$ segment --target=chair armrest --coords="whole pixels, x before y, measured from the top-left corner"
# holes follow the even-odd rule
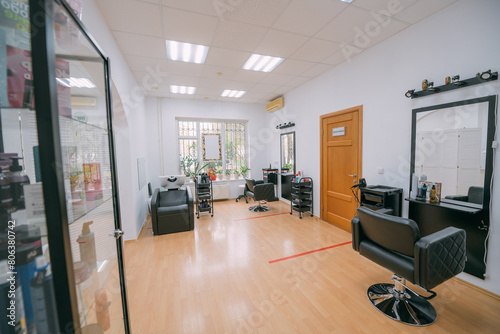
[[[190,230],[193,230],[194,228],[194,201],[193,196],[191,190],[189,186],[186,186],[187,198],[188,210],[189,218],[188,216],[189,222]]]
[[[260,184],[264,184],[264,181],[262,180],[256,180],[254,185]]]
[[[261,184],[256,184],[254,187],[254,198],[256,201],[263,200],[271,200],[275,198],[275,193],[274,184],[270,183],[263,183]]]
[[[394,213],[393,209],[385,208],[381,208],[383,209],[375,210],[376,212],[385,214],[389,215],[393,215]]]
[[[352,239],[352,246],[355,251],[359,252],[360,250],[360,244],[362,237],[361,225],[360,224],[359,219],[356,215],[351,221]]]
[[[429,290],[463,271],[466,260],[466,234],[464,230],[453,227],[449,227],[419,239],[415,244],[414,248],[415,254],[415,283],[425,289]]]
[[[159,204],[159,195],[160,189],[156,188],[151,199],[151,217],[153,232],[154,235],[157,235],[157,208]]]

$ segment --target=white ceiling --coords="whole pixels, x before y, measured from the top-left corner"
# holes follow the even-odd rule
[[[139,85],[143,86],[148,96],[154,96],[254,103],[266,103],[340,64],[430,15],[454,3],[459,0],[355,0],[349,5],[337,0],[96,0]],[[165,39],[210,46],[205,65],[170,61],[166,59]],[[252,53],[256,53],[286,58],[272,73],[241,70],[243,65]],[[170,94],[169,84],[198,87],[195,95]],[[219,97],[224,89],[243,90],[248,91],[241,99]]]

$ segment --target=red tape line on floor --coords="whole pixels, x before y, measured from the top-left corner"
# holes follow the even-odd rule
[[[268,215],[259,216],[246,218],[234,220],[235,221],[239,221],[255,219],[267,217],[274,216],[278,215],[289,214],[289,212],[282,212],[284,213],[280,213]]]
[[[269,261],[269,265],[270,264],[282,261],[289,259],[298,257],[325,250],[341,246],[349,244],[353,243],[351,242],[353,241],[350,241],[346,242],[330,246],[302,253],[287,257],[275,260]]]

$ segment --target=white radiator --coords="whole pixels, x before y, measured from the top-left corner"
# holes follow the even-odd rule
[[[224,184],[220,185],[213,185],[213,199],[216,200],[227,199],[229,198],[230,188],[229,184]],[[195,191],[194,186],[190,186],[194,198],[195,200]]]

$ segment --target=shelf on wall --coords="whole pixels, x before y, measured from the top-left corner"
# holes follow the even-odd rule
[[[412,94],[411,99],[417,98],[434,94],[452,90],[460,88],[467,87],[487,82],[497,80],[498,78],[498,72],[492,72],[490,78],[486,79],[481,79],[480,77],[476,77],[464,80],[462,80],[447,84],[436,87],[432,87],[424,91],[425,90],[415,92]]]

